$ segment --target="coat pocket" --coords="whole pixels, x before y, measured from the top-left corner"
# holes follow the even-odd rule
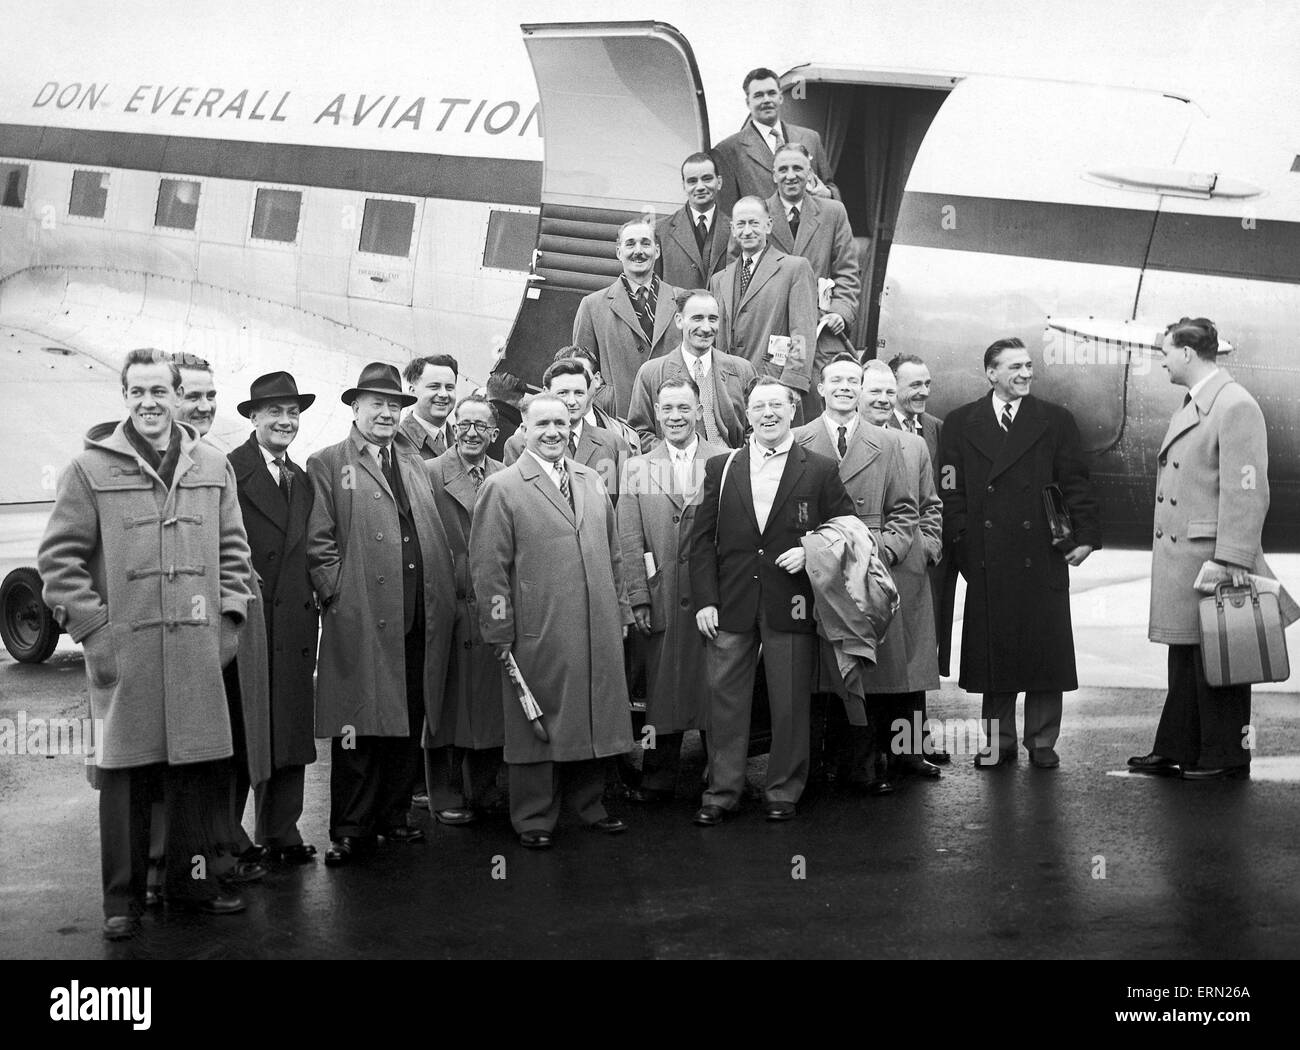
[[[113,637],[112,624],[105,624],[83,641],[83,655],[89,680],[92,687],[98,689],[111,689],[117,682],[120,676],[120,671],[117,654],[118,648]]]
[[[1193,520],[1188,522],[1187,535],[1188,540],[1217,538],[1217,520]]]

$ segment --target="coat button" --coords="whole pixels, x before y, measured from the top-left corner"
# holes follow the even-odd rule
[[[1162,494],[1158,494],[1156,498],[1158,503],[1159,502],[1163,502],[1163,496]]]
[[[407,567],[410,571],[415,569],[415,564],[413,563],[409,563]]]
[[[865,503],[865,498],[858,498],[856,502],[860,505]]]
[[[1164,456],[1160,456],[1158,462],[1161,467],[1165,466],[1167,462],[1167,458]]]
[[[992,522],[987,519],[984,523],[984,529],[992,529]]]
[[[1157,528],[1155,532],[1156,539],[1163,538],[1163,532],[1161,528]]]
[[[679,564],[686,564],[690,558],[687,554],[684,553],[679,555]]]
[[[1171,497],[1170,501],[1172,506],[1176,506],[1178,501],[1176,497]]]
[[[758,555],[762,556],[764,553],[763,549],[758,549],[757,552]]]
[[[403,542],[406,543],[406,542],[410,542],[410,537],[408,536],[404,536],[403,538]]]
[[[988,485],[986,491],[989,493],[994,493],[995,489],[993,485]]]
[[[274,607],[280,607],[282,604],[282,599],[277,598],[274,602]]]
[[[385,579],[386,579],[384,575],[378,575],[377,578],[378,583],[381,584],[385,583]]]
[[[1179,466],[1179,462],[1175,459],[1172,464],[1176,470]]]
[[[303,647],[301,651],[301,655],[305,658],[309,658],[312,654],[312,650],[307,647]]]
[[[679,515],[674,515],[672,520],[674,524],[679,523],[681,519]]]
[[[1026,558],[1024,562],[1024,567],[1028,568],[1032,567],[1032,559]]]
[[[272,551],[268,553],[268,560],[272,560],[276,559],[278,555],[276,551]]]
[[[1022,523],[1023,528],[1027,530],[1031,529],[1032,526],[1030,521],[1027,520]]]
[[[689,608],[690,604],[690,598],[680,598],[680,606],[683,608]]]
[[[377,491],[372,493],[373,499],[377,500],[381,498],[381,493]]]
[[[1170,538],[1171,542],[1175,543],[1177,542],[1177,538],[1175,534],[1170,534]]]
[[[376,541],[382,541],[383,537],[383,532],[376,532],[375,537]]]
[[[377,626],[378,628],[382,629],[386,627],[386,621],[382,619],[378,621]]]
[[[464,650],[468,650],[472,649],[473,644],[471,640],[468,640],[463,643]]]

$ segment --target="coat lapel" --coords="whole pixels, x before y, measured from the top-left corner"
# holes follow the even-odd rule
[[[290,461],[287,452],[285,458],[291,474],[291,493],[286,534],[286,553],[297,545],[304,537],[309,516],[311,498],[309,477],[301,467]]]
[[[696,262],[700,266],[701,272],[707,279],[708,271],[701,257],[695,237],[694,228],[691,221],[689,207],[685,207],[674,215],[670,227],[671,234],[688,258]],[[716,207],[715,209],[715,229],[716,227]]]
[[[740,309],[743,309],[762,287],[776,273],[779,258],[784,257],[784,253],[769,243],[760,258],[745,294],[740,303]],[[737,261],[737,281],[743,262],[743,257]]]
[[[726,486],[733,485],[750,523],[755,532],[759,532],[750,477],[750,463],[751,447],[747,442],[731,462],[731,470],[727,472],[723,491],[724,495]],[[721,514],[721,497],[719,503],[719,514]]]
[[[1208,414],[1212,405],[1218,394],[1233,378],[1221,368],[1198,393],[1194,399],[1180,407],[1172,417],[1165,436],[1160,447],[1159,454],[1163,455],[1171,444],[1184,433],[1199,423],[1201,415]]]
[[[969,415],[965,422],[969,439],[974,447],[992,463],[998,459],[1006,437],[993,417],[992,397],[991,393],[980,401],[981,407]]]
[[[622,289],[622,284],[621,280],[616,280],[609,288],[606,297],[612,312],[626,324],[636,337],[644,340],[644,331],[627,296]]]
[[[478,492],[472,479],[465,470],[459,455],[452,455],[447,457],[443,463],[444,481],[444,490],[467,512],[472,515]]]
[[[551,503],[560,514],[572,525],[576,525],[574,511],[560,492],[558,487],[530,454],[522,454],[515,465],[523,477],[534,485]]]
[[[815,197],[806,195],[800,206],[800,223],[798,236],[794,243],[793,254],[802,254],[808,247],[821,223],[821,206]]]
[[[773,153],[767,141],[759,134],[751,119],[746,121],[742,139],[742,144],[750,158],[764,170],[770,176],[772,169]]]
[[[767,203],[772,219],[772,229],[768,242],[778,247],[783,251],[789,253],[795,251],[794,239],[787,218],[784,204],[778,192],[767,199]]]
[[[665,294],[670,286],[661,280],[654,319],[652,347],[660,344],[672,327],[676,311],[676,306],[672,296]]]
[[[286,504],[277,484],[267,468],[255,435],[251,435],[242,448],[237,450],[239,466],[236,476],[242,494],[270,521],[287,536],[289,521],[289,508]],[[298,479],[295,474],[292,483],[296,494]]]
[[[713,223],[710,235],[708,257],[707,264],[702,271],[706,287],[710,277],[717,269],[719,261],[727,254],[730,243],[730,218],[715,206]]]
[[[369,445],[354,426],[352,437],[352,447],[354,451],[362,469],[368,472],[371,476],[395,502],[395,497],[370,450]]]
[[[849,443],[844,459],[840,465],[840,477],[845,483],[870,466],[881,455],[883,446],[876,434],[874,425],[859,417],[855,432]],[[823,424],[822,430],[828,444],[830,440]]]
[[[1022,401],[1010,430],[993,462],[988,478],[990,482],[1017,461],[1048,429],[1047,418],[1039,411],[1037,401],[1028,394]],[[985,415],[992,421],[992,406],[991,402]],[[991,426],[998,427],[997,422],[992,422]]]
[[[802,446],[794,441],[788,454],[785,466],[763,531],[764,536],[772,528],[784,503],[804,473],[807,454]]]

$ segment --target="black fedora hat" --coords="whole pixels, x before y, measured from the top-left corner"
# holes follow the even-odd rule
[[[294,376],[282,370],[258,377],[251,385],[249,399],[236,405],[237,412],[246,418],[250,417],[253,409],[264,401],[297,400],[300,411],[304,411],[314,403],[316,394],[299,394]]]
[[[405,392],[402,388],[400,374],[395,366],[379,362],[372,362],[364,367],[355,387],[347,389],[341,396],[342,403],[351,405],[359,393],[366,392],[397,399],[404,406],[409,406],[417,401],[416,397]]]

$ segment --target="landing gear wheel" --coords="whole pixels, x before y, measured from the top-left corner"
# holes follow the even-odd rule
[[[24,663],[40,663],[47,659],[55,649],[61,631],[42,599],[42,583],[39,573],[33,568],[26,567],[12,570],[0,585],[0,636],[6,649],[18,661]]]

